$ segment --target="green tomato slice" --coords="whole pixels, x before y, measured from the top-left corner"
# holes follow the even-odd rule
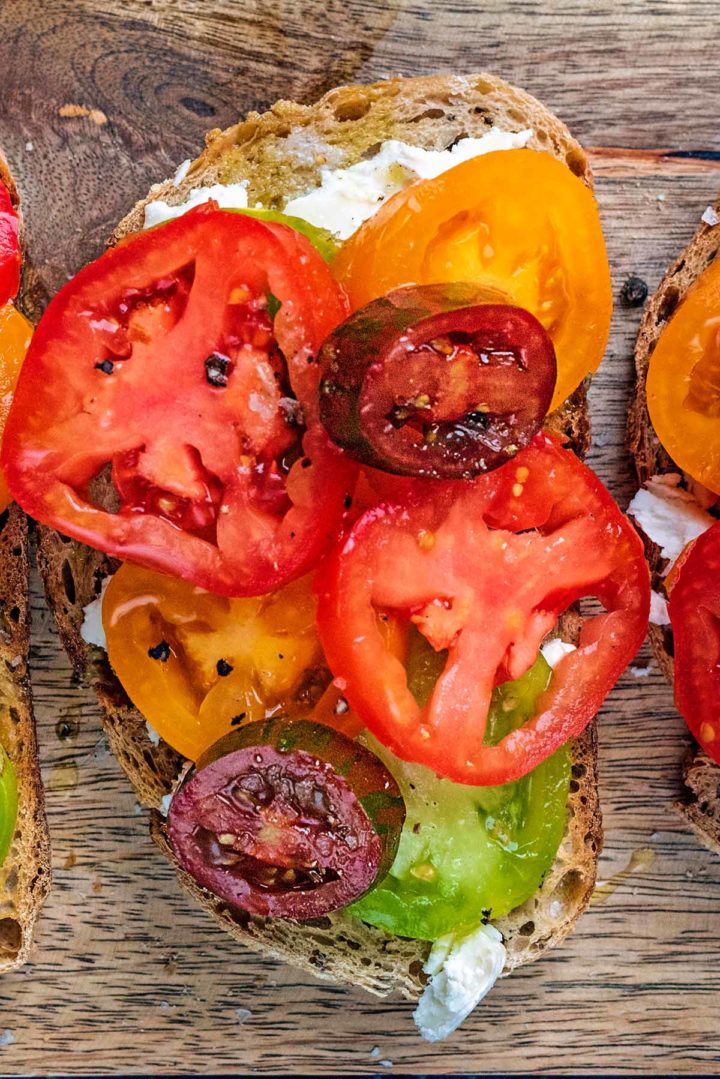
[[[362,738],[395,777],[406,804],[406,819],[395,861],[384,880],[348,909],[354,916],[397,935],[432,941],[451,931],[474,928],[483,917],[500,918],[533,895],[553,862],[564,833],[570,777],[570,759],[564,746],[527,776],[498,787],[471,787],[440,778],[427,768],[399,760],[368,733]],[[541,655],[524,677],[496,688],[493,697],[486,740],[492,744],[533,715],[536,700],[549,684],[552,671]],[[408,659],[408,684],[420,703],[426,699],[445,661],[444,654],[434,653],[419,634],[412,634]]]
[[[15,769],[13,764],[2,746],[0,744],[0,866],[2,866],[11,844],[16,825],[18,804],[17,799],[17,783]]]
[[[329,263],[333,260],[339,248],[339,244],[335,240],[330,232],[326,230],[313,225],[301,218],[268,209],[256,208],[258,209],[233,209],[233,211],[264,221],[274,222],[286,225],[305,236],[313,245],[324,260]]]

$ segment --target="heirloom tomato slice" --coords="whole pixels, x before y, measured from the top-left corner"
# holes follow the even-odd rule
[[[526,774],[588,724],[644,638],[648,620],[650,591],[648,571],[639,537],[595,475],[576,456],[548,435],[540,435],[511,462],[466,484],[418,482],[406,499],[369,508],[322,566],[318,578],[320,637],[329,665],[356,714],[381,742],[403,759],[422,764],[457,782],[479,785],[501,784]],[[495,744],[486,744],[488,713],[494,686],[523,675],[535,662],[539,647],[563,611],[586,596],[598,599],[605,610],[585,618],[576,648],[558,663],[548,689],[539,698],[535,715]],[[443,660],[441,673],[426,704],[420,705],[411,693],[404,664],[389,651],[377,622],[389,615],[415,625]]]
[[[51,302],[29,349],[8,421],[2,460],[12,494],[30,515],[66,534],[117,557],[168,573],[222,595],[258,595],[301,575],[316,562],[340,529],[355,469],[331,443],[318,420],[318,371],[314,359],[322,340],[346,314],[345,300],[327,267],[307,239],[287,227],[222,210],[210,202],[166,224],[129,238],[80,271]]]
[[[612,304],[610,273],[597,205],[590,189],[565,165],[547,153],[528,149],[492,152],[461,163],[435,178],[416,182],[390,198],[342,247],[332,267],[347,290],[354,310],[400,286],[460,282],[492,287],[506,293],[510,302],[531,312],[541,322],[554,344],[557,360],[557,380],[552,407],[560,405],[588,374],[596,370],[602,358],[609,333]]]

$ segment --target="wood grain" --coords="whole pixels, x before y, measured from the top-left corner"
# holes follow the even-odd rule
[[[720,860],[699,846],[672,811],[687,735],[655,667],[646,678],[627,672],[604,709],[601,725],[601,778],[607,840],[600,876],[609,880],[565,947],[501,983],[449,1044],[426,1046],[416,1036],[408,1007],[310,981],[236,947],[192,908],[151,846],[145,821],[105,744],[94,703],[72,681],[35,581],[33,671],[54,852],[55,889],[44,911],[34,958],[27,970],[0,981],[0,1070],[6,1074],[62,1072],[421,1072],[716,1072],[720,1066],[716,1001],[720,985]],[[40,296],[49,294],[100,247],[128,206],[201,144],[204,132],[285,95],[309,101],[337,82],[421,71],[491,69],[538,95],[567,122],[592,153],[617,293],[630,272],[655,285],[720,184],[717,6],[710,2],[500,2],[344,0],[281,0],[263,5],[252,0],[87,0],[77,3],[0,0],[0,138],[24,193],[30,251],[37,270]],[[633,490],[623,445],[633,342],[640,313],[617,306],[609,352],[591,391],[595,436],[591,460],[623,505]]]

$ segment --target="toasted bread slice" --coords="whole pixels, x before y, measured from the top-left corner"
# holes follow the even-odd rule
[[[0,972],[15,968],[27,960],[36,920],[50,885],[50,854],[28,672],[29,629],[28,576],[28,529],[26,515],[13,503],[0,517],[0,742],[10,757],[16,771],[18,795],[18,818],[12,845],[0,869]],[[5,161],[0,154],[0,180],[6,185],[16,206],[19,202],[17,190]]]
[[[647,408],[646,383],[650,357],[666,324],[697,278],[720,254],[720,219],[715,225],[702,220],[689,243],[666,273],[653,297],[648,301],[639,330],[635,352],[636,383],[634,396],[629,413],[628,442],[640,484],[644,484],[651,476],[681,471],[662,447],[652,426]],[[683,765],[684,791],[677,808],[701,839],[713,849],[720,850],[720,768],[697,746]],[[666,679],[672,683],[674,675],[672,628],[651,624],[649,630],[651,646]],[[654,588],[662,592],[664,562],[659,548],[645,536],[645,545]],[[720,218],[720,194],[711,212],[705,215],[710,221]]]
[[[564,126],[533,98],[490,75],[404,79],[334,90],[310,107],[281,101],[265,114],[255,114],[224,132],[210,132],[205,150],[190,166],[183,180],[156,185],[115,230],[111,243],[142,227],[146,202],[159,198],[178,203],[195,187],[247,180],[250,205],[282,206],[285,200],[317,185],[321,166],[345,167],[372,153],[381,141],[394,138],[430,149],[446,148],[464,135],[480,136],[493,124],[508,131],[535,130],[529,145],[553,154],[590,186],[591,180],[586,156]],[[41,528],[39,559],[48,597],[73,666],[94,686],[105,712],[105,724],[112,746],[142,802],[152,808],[151,831],[162,851],[175,863],[158,809],[175,782],[182,761],[165,743],[152,744],[143,717],[132,707],[103,653],[82,641],[83,607],[96,597],[112,564],[105,556]],[[176,865],[181,883],[233,936],[268,954],[290,962],[314,974],[360,986],[381,996],[397,990],[411,999],[421,991],[428,944],[389,936],[341,913],[310,924],[258,919],[232,909],[200,888]],[[597,858],[602,838],[597,790],[595,730],[593,726],[571,745],[573,772],[566,834],[555,863],[535,897],[496,924],[504,936],[508,953],[506,973],[563,939],[587,904],[595,882]],[[584,386],[552,418],[552,428],[565,434],[576,452],[584,455],[590,438]],[[565,633],[572,636],[574,616],[569,615]]]

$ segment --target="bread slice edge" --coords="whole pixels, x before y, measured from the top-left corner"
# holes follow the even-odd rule
[[[181,203],[194,187],[247,180],[250,204],[278,205],[287,197],[318,184],[321,167],[345,167],[354,163],[387,138],[397,138],[433,149],[445,148],[464,135],[480,135],[494,124],[513,132],[532,127],[535,133],[528,145],[552,153],[591,187],[591,177],[586,155],[564,126],[534,99],[491,75],[462,77],[440,76],[337,88],[310,107],[281,101],[263,115],[253,114],[224,132],[210,132],[205,151],[190,165],[183,180],[155,185],[114,230],[112,244],[143,226],[145,204],[152,198]],[[381,996],[394,991],[415,998],[422,989],[428,944],[390,936],[339,913],[316,924],[256,920],[235,911],[201,889],[178,867],[167,842],[158,808],[177,776],[181,760],[165,743],[152,743],[143,717],[131,705],[101,650],[87,648],[80,634],[83,607],[96,596],[113,563],[104,556],[40,528],[39,560],[48,598],[72,663],[94,688],[105,712],[104,722],[112,746],[143,804],[153,808],[151,829],[156,842],[176,868],[181,884],[231,935],[274,957],[289,961],[310,973],[360,986]],[[497,924],[505,937],[508,954],[506,973],[564,939],[587,904],[593,889],[602,834],[598,799],[595,725],[570,745],[573,773],[566,834],[556,860],[537,894]],[[581,457],[589,444],[589,427],[584,386],[552,418],[551,427],[565,435]]]
[[[30,635],[29,578],[29,538],[27,517],[14,502],[0,514],[0,739],[15,767],[18,796],[18,811],[15,833],[9,851],[0,869],[0,974],[15,969],[26,961],[30,952],[36,922],[51,883],[50,851],[28,666]],[[8,189],[14,204],[19,210],[19,194],[7,164],[0,153],[0,179]],[[23,307],[22,286],[18,306]]]
[[[709,221],[701,220],[688,244],[667,270],[656,291],[647,303],[640,325],[634,355],[636,382],[628,419],[628,445],[634,461],[638,481],[641,486],[652,476],[681,471],[663,448],[652,426],[648,411],[646,391],[647,374],[651,356],[662,332],[675,311],[699,276],[720,254],[720,193],[708,214]],[[695,744],[682,765],[682,794],[674,806],[699,838],[712,850],[720,852],[720,768]],[[651,623],[649,629],[651,648],[666,679],[672,686],[674,679],[672,632],[670,628]],[[659,547],[643,535],[654,589],[662,592],[664,561]]]

